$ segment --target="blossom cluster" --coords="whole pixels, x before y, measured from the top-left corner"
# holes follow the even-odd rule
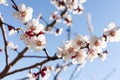
[[[21,40],[25,40],[24,41],[27,46],[28,47],[29,47],[35,51],[39,51],[43,49],[43,47],[44,49],[47,43],[46,38],[44,32],[44,26],[43,25],[39,23],[38,19],[34,19],[30,21],[26,24],[26,31],[23,31],[23,34],[21,34]]]
[[[50,19],[52,20],[56,20],[56,22],[61,22],[61,19],[63,19],[65,24],[67,24],[67,26],[71,26],[73,22],[72,20],[71,13],[76,14],[77,14],[81,15],[84,11],[83,3],[87,2],[85,1],[87,0],[51,0],[51,2],[54,6],[55,4],[55,7],[59,10],[63,11],[64,15],[62,14],[58,14],[58,12],[56,11],[51,15]]]
[[[85,64],[87,60],[91,62],[98,57],[103,61],[105,60],[108,53],[106,49],[104,52],[103,48],[104,50],[107,46],[107,43],[110,42],[119,42],[120,40],[120,27],[115,27],[117,26],[113,23],[108,24],[108,28],[105,28],[103,32],[103,35],[99,37],[95,36],[88,37],[80,34],[78,35],[74,38],[68,41],[66,41],[64,45],[59,47],[58,46],[58,50],[56,54],[58,58],[61,58],[66,61],[70,59],[73,64],[80,64],[84,65]],[[45,36],[46,33],[44,25],[39,22],[39,20],[41,17],[42,16],[37,16],[39,17],[34,19],[32,18],[33,10],[31,7],[27,7],[25,4],[21,4],[17,6],[14,5],[15,10],[16,10],[13,14],[13,16],[25,25],[25,29],[21,28],[14,28],[13,26],[8,25],[9,35],[12,35],[17,32],[21,29],[22,30],[22,34],[20,35],[20,39],[23,40],[27,47],[28,47],[34,50],[35,51],[39,51],[45,48],[46,44],[47,44],[47,40]],[[78,14],[82,14],[84,10],[84,7],[81,5],[87,1],[85,0],[51,0],[51,3],[55,5],[58,10],[63,10],[67,9],[67,12],[63,15],[60,14],[60,16],[56,11],[50,16],[50,20],[55,20],[56,24],[57,22],[61,22],[62,18],[64,19],[64,23],[66,23],[69,27],[72,23],[72,18],[70,14],[68,13]],[[29,79],[31,80],[35,80],[37,79],[39,74],[40,74],[43,80],[48,80],[48,79],[50,75],[48,74],[51,69],[50,67],[44,67],[38,73],[34,73],[30,72],[28,75]],[[17,51],[17,45],[15,45],[11,42],[8,42],[7,46],[16,51]],[[62,30],[63,29],[56,29],[55,35],[57,35],[61,34]],[[6,0],[0,0],[0,4],[7,5]],[[2,50],[0,47],[0,52],[2,52]],[[55,70],[57,71],[61,70],[59,69],[60,70]],[[1,18],[1,13],[0,16]]]
[[[34,50],[35,51],[39,51],[43,49],[43,47],[44,49],[47,43],[45,35],[44,25],[39,22],[39,18],[33,19],[32,18],[33,9],[31,7],[27,7],[25,4],[21,4],[19,5],[18,6],[16,12],[15,11],[13,15],[16,19],[20,20],[24,25],[25,23],[26,28],[21,30],[23,31],[21,32],[23,32],[20,37],[22,41],[23,40],[25,42],[26,46]],[[9,31],[12,31],[11,34],[14,32],[15,32],[17,31],[13,28]]]
[[[81,5],[87,1],[85,0],[51,0],[51,3],[55,5],[56,8],[60,10],[64,10],[66,7],[68,10],[68,11],[72,12],[71,11],[75,14],[81,14],[84,10],[83,6]]]
[[[104,29],[103,36],[99,37],[95,36],[91,36],[90,38],[86,36],[80,35],[77,36],[73,39],[66,42],[63,46],[59,47],[58,48],[57,55],[59,58],[63,58],[63,60],[73,60],[71,61],[75,64],[83,64],[87,61],[85,60],[89,60],[91,62],[98,57],[103,61],[105,60],[108,52],[106,51],[108,50],[103,51],[104,48],[106,48],[108,42],[119,42],[120,40],[120,27],[115,27],[115,24],[114,23],[110,23],[108,26],[108,28]]]

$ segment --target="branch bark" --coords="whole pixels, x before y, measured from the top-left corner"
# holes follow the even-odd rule
[[[34,64],[30,66],[19,69],[9,72],[2,77],[5,77],[12,74],[20,72],[31,69],[31,68],[35,68],[36,67],[44,64],[50,61],[56,60],[61,58],[56,57],[58,56],[52,56],[54,57],[50,57],[41,62]]]
[[[5,78],[3,77],[7,77],[5,76],[9,73],[8,72],[12,66],[14,66],[22,57],[23,59],[24,54],[27,52],[28,48],[26,48],[28,47],[24,48],[14,60],[8,65],[4,68],[4,69],[0,74],[0,79]]]
[[[2,17],[0,17],[0,27],[1,29],[4,42],[4,47],[5,55],[6,61],[5,59],[6,63],[6,67],[9,63],[8,60],[9,55],[8,57],[8,51],[7,40],[6,33],[3,23]]]

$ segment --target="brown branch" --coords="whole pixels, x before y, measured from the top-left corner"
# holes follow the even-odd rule
[[[3,77],[7,77],[4,75],[7,75],[9,70],[10,70],[10,68],[16,64],[22,57],[23,59],[24,54],[27,52],[28,48],[27,47],[23,49],[13,61],[8,65],[4,68],[4,69],[0,74],[0,79],[5,78]]]
[[[10,64],[10,66],[14,66],[22,57],[23,59],[24,54],[27,52],[28,48],[29,47],[25,47],[24,50],[22,50],[19,54]]]
[[[30,66],[19,69],[9,72],[2,77],[5,77],[12,74],[20,72],[31,69],[31,68],[35,68],[36,67],[44,64],[50,61],[56,60],[61,58],[56,57],[58,56],[52,56],[54,57],[50,57],[43,61],[32,65]]]
[[[0,17],[0,27],[1,29],[4,42],[4,47],[5,55],[6,61],[5,59],[6,63],[6,67],[7,66],[9,62],[8,61],[8,56],[9,58],[8,54],[8,50],[7,41],[6,32],[3,24],[2,17]]]

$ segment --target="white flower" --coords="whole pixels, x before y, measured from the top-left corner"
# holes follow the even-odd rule
[[[63,9],[67,8],[67,12],[70,11],[68,12],[72,12],[76,14],[76,13],[79,14],[83,13],[84,8],[81,6],[82,4],[86,2],[86,0],[51,0],[51,2],[54,6],[55,5],[56,8],[60,10],[65,10]],[[75,10],[74,11],[74,9],[75,9]]]
[[[39,36],[34,38],[33,40],[35,40],[35,43],[34,43],[35,45],[32,45],[32,43],[31,43],[31,47],[33,47],[34,51],[39,51],[41,50],[44,49],[47,43],[46,38],[45,38],[45,35],[39,35]],[[33,42],[34,42],[34,41]]]
[[[74,56],[74,52],[72,47],[68,47],[70,48],[68,49],[63,48],[63,49],[59,47],[58,48],[57,56],[60,57],[64,58],[63,59],[63,60],[67,60],[71,58],[72,56],[73,54]]]
[[[47,43],[45,36],[45,35],[42,34],[38,36],[28,37],[30,36],[26,35],[26,33],[25,33],[21,35],[21,39],[24,40],[25,43],[27,47],[28,47],[34,50],[35,51],[39,51],[43,49],[43,47],[44,49]]]
[[[82,14],[84,10],[84,8],[80,3],[78,6],[74,8],[73,13],[74,14]]]
[[[90,62],[94,62],[92,61],[98,57],[98,55],[97,51],[93,50],[89,50],[88,52],[88,56],[87,58]]]
[[[71,58],[74,54],[76,50],[75,49],[72,44],[72,41],[69,41],[65,43],[64,46],[60,47],[58,47],[57,57],[58,55],[58,57],[62,57],[64,59],[62,60],[67,60]]]
[[[8,35],[11,36],[15,34],[16,33],[18,32],[14,29],[13,29],[9,31]]]
[[[59,14],[58,16],[58,12],[56,11],[54,12],[53,12],[49,19],[52,20],[56,20],[57,22],[61,22],[61,18]]]
[[[115,27],[115,24],[114,23],[110,23],[108,26],[109,28],[104,29],[104,33],[102,33],[106,36],[107,40],[107,41],[111,42],[115,42],[113,41],[118,42],[120,41],[120,27]]]
[[[38,19],[33,19],[33,20],[28,22],[26,25],[27,31],[33,31],[33,33],[37,33],[35,34],[39,33],[39,32],[44,30],[44,26],[41,24],[40,24]]]
[[[80,35],[77,35],[72,41],[73,45],[73,47],[74,45],[77,50],[81,48],[81,47],[85,47],[86,46],[88,41],[88,37],[87,36],[83,36],[79,34]]]
[[[76,7],[78,4],[78,0],[73,0],[75,1],[71,0],[64,0],[67,7],[70,12],[74,7]]]
[[[50,2],[53,3],[58,10],[62,10],[65,9],[65,4],[64,0],[58,0],[54,1],[54,0]]]
[[[12,42],[8,42],[8,47],[13,48],[11,49],[16,50],[18,46],[16,45]]]
[[[18,6],[18,10],[20,10],[13,13],[15,14],[13,14],[15,18],[19,20],[23,23],[25,23],[32,19],[32,17],[33,9],[30,7],[26,7],[26,5],[25,4],[21,4]]]
[[[106,42],[104,37],[102,37],[92,36],[90,42],[89,48],[94,50],[98,52],[99,53],[103,52],[102,51],[102,48],[105,48],[106,46]]]
[[[76,52],[74,56],[72,56],[72,60],[73,64],[81,64],[85,63],[86,60],[85,60],[87,57],[86,52],[84,50],[80,50]]]
[[[64,23],[68,25],[66,26],[71,26],[72,24],[72,18],[70,14],[69,15],[65,14],[67,15],[64,15]]]
[[[44,32],[44,26],[43,25],[39,23],[39,19],[37,18],[38,19],[34,19],[30,21],[26,24],[26,31],[23,30],[23,34],[21,36],[21,40],[23,40],[25,42],[26,46],[34,50],[35,51],[39,51],[43,49],[43,47],[44,49],[47,43],[46,38],[44,34],[45,30]]]
[[[0,0],[0,4],[2,4],[6,6],[8,6],[7,1],[5,0]]]

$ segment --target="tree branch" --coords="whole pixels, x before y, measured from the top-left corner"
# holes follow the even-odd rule
[[[10,64],[10,66],[14,66],[24,55],[27,51],[28,49],[28,47],[25,47],[19,54]]]
[[[61,58],[56,57],[58,56],[52,56],[54,57],[50,57],[43,61],[32,65],[30,66],[19,69],[9,72],[2,77],[5,77],[12,74],[20,72],[31,69],[31,68],[35,68],[36,67],[44,64],[50,61],[56,60]]]
[[[27,47],[23,49],[19,54],[9,65],[4,68],[4,69],[0,74],[0,79],[5,78],[3,77],[7,77],[4,75],[7,75],[9,70],[10,70],[10,68],[16,64],[24,55],[27,51],[29,49]]]
[[[0,27],[1,29],[4,42],[4,47],[5,55],[6,61],[5,59],[6,63],[6,67],[7,66],[9,62],[8,61],[8,56],[9,58],[8,54],[8,50],[7,41],[6,32],[3,24],[2,17],[0,17]]]

